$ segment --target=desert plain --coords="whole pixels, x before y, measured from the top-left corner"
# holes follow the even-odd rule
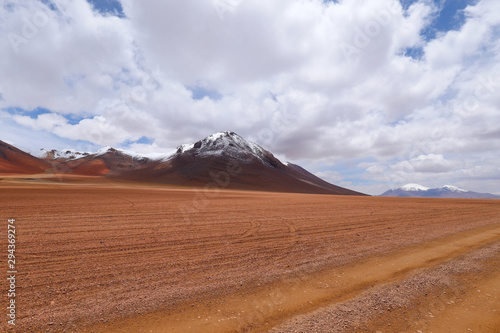
[[[500,201],[492,200],[398,198],[299,194],[187,188],[111,181],[92,177],[5,176],[0,177],[0,215],[6,227],[8,219],[16,219],[17,309],[16,328],[9,328],[3,319],[1,331],[30,332],[493,332],[500,332]],[[7,249],[7,237],[1,237],[0,248]]]

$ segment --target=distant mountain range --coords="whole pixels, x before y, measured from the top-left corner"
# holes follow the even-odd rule
[[[479,193],[462,189],[458,187],[449,185],[445,185],[439,188],[428,188],[418,184],[409,184],[389,190],[379,196],[394,197],[417,197],[440,198],[457,198],[480,199],[500,199],[500,196],[487,193]]]
[[[106,147],[95,153],[83,153],[72,151],[43,150],[40,159],[0,141],[0,173],[9,174],[54,173],[105,177],[110,179],[196,187],[209,187],[249,190],[344,195],[364,195],[364,194],[331,184],[319,178],[297,165],[290,163],[283,163],[271,153],[255,143],[246,140],[234,132],[221,132],[209,136],[192,144],[180,145],[174,154],[137,154],[123,150]]]

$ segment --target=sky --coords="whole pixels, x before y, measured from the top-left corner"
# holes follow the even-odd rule
[[[479,192],[500,193],[500,0],[337,0],[185,0],[181,1],[125,0],[0,0],[0,139],[37,155],[40,149],[73,149],[93,152],[106,145],[143,153],[172,151],[181,144],[194,142],[216,132],[233,131],[273,152],[278,158],[298,164],[334,184],[371,194],[379,194],[388,189],[408,183],[418,183],[428,187],[437,187],[448,184]]]

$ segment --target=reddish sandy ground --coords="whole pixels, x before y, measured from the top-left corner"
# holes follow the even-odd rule
[[[226,191],[208,193],[187,189],[119,183],[107,183],[91,178],[74,178],[71,183],[50,183],[47,179],[4,177],[0,184],[1,218],[6,230],[8,218],[16,218],[17,245],[16,262],[18,271],[16,284],[17,332],[267,332],[471,332],[500,332],[499,301],[500,200],[417,199],[290,194]],[[0,240],[0,248],[7,249],[7,233]],[[7,320],[4,315],[0,330],[7,329]],[[8,303],[3,291],[3,304]]]

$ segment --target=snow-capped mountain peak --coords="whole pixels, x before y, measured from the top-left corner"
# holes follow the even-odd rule
[[[420,185],[416,184],[407,184],[407,185],[384,192],[381,196],[411,197],[441,198],[463,198],[486,199],[500,199],[500,197],[492,194],[486,193],[480,193],[462,189],[456,186],[450,185],[445,185],[441,187],[435,188],[426,188]]]
[[[426,191],[430,189],[421,185],[411,183],[395,189],[400,189],[404,191]]]
[[[270,154],[257,144],[247,140],[235,133],[230,131],[226,131],[213,134],[193,144],[185,144],[178,147],[176,154],[183,154],[187,153],[203,157],[210,156],[226,155],[233,158],[246,160],[249,156],[253,156],[263,161],[266,160],[267,155]]]
[[[449,185],[445,185],[440,189],[445,190],[453,192],[470,192],[467,190],[465,190],[455,186]]]
[[[148,159],[154,161],[165,161],[169,159],[172,155],[168,153],[139,153],[127,150],[122,149],[118,149],[107,146],[94,153],[96,156],[103,155],[107,153],[118,153],[129,156],[136,160],[143,160]]]
[[[109,146],[105,146],[107,147],[102,148],[95,153],[95,155],[100,156],[98,155],[103,155],[109,152],[113,152],[117,150]]]
[[[90,153],[84,152],[79,152],[71,149],[65,150],[60,151],[55,149],[49,150],[43,149],[43,147],[40,151],[39,157],[45,159],[50,159],[55,160],[59,159],[70,160],[77,159],[90,155]]]

